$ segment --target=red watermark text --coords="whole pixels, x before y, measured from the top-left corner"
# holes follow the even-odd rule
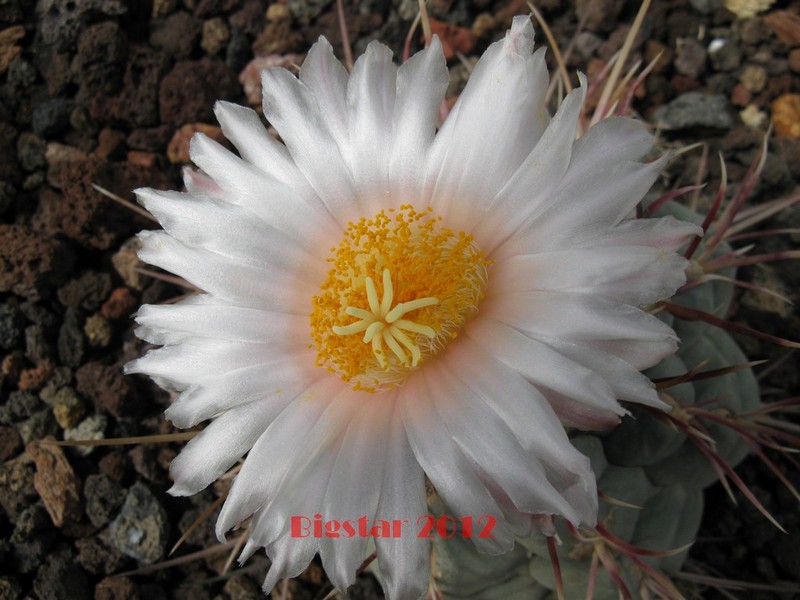
[[[494,538],[493,529],[496,524],[496,518],[490,515],[484,515],[479,517],[467,516],[456,517],[448,515],[436,517],[429,515],[420,516],[413,524],[410,519],[371,520],[365,515],[354,519],[340,520],[333,519],[327,520],[320,514],[316,514],[311,517],[296,515],[290,517],[290,535],[294,538],[352,538],[356,537],[367,538],[398,538],[408,535],[430,539],[436,537],[447,539],[455,537],[472,538]]]

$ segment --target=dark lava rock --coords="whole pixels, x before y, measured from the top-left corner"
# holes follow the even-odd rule
[[[130,464],[126,454],[119,451],[111,451],[100,459],[98,465],[100,472],[116,482],[122,482],[128,475],[130,471]]]
[[[674,61],[675,70],[680,74],[693,79],[698,79],[705,72],[706,52],[704,46],[694,39],[687,39],[680,42]]]
[[[134,130],[126,139],[127,146],[133,149],[154,152],[163,152],[167,146],[174,132],[171,127],[165,125],[159,127],[139,129]]]
[[[75,279],[71,280],[60,289],[57,294],[60,302],[67,307],[84,309],[90,311],[95,311],[110,294],[112,285],[110,274],[92,271],[86,271]]]
[[[23,592],[22,586],[15,580],[7,577],[0,577],[0,597],[4,600],[17,600],[22,598]]]
[[[93,596],[86,574],[80,567],[76,566],[74,553],[66,546],[61,545],[55,552],[48,555],[43,564],[39,569],[33,584],[34,590],[39,598],[68,598],[72,600],[92,600]]]
[[[155,47],[160,49],[166,54],[176,59],[186,59],[191,55],[199,40],[202,28],[202,22],[190,13],[183,11],[178,11],[161,20],[155,20],[151,22],[150,43]]]
[[[50,518],[47,511],[40,501],[28,507],[19,514],[16,520],[13,533],[10,538],[12,542],[16,544],[28,541],[38,533],[43,531],[52,525]]]
[[[242,9],[233,14],[228,21],[233,29],[238,29],[248,36],[253,37],[257,36],[262,30],[266,22],[263,4],[260,0],[245,0]]]
[[[598,31],[607,32],[612,30],[618,23],[618,17],[624,3],[622,0],[578,0],[576,10],[579,20],[585,19],[584,27],[589,31]],[[290,1],[289,6],[291,11],[292,4]]]
[[[84,484],[84,494],[86,505],[85,510],[90,521],[97,527],[102,527],[110,522],[124,502],[126,495],[122,486],[102,474],[89,475]]]
[[[68,127],[70,123],[70,115],[75,106],[74,100],[63,98],[53,98],[45,101],[34,107],[32,115],[32,126],[35,133],[41,136],[50,136],[59,132]]]
[[[709,14],[714,12],[721,8],[723,4],[723,0],[690,0],[690,4],[698,11],[703,14]]]
[[[125,14],[127,10],[126,3],[121,0],[71,0],[66,2],[62,0],[39,0],[36,9],[38,20],[38,32],[45,44],[55,44],[63,52],[67,52],[76,40],[84,20],[88,18],[93,12],[108,16],[117,16]]]
[[[105,578],[95,586],[95,600],[140,600],[145,597],[141,594],[138,586],[131,578],[119,576]]]
[[[199,61],[185,61],[177,63],[170,73],[161,82],[159,93],[159,106],[162,121],[177,127],[187,123],[210,122],[214,119],[213,108],[215,101],[219,99],[235,99],[241,95],[241,89],[236,75],[222,63],[205,58]]]
[[[25,574],[29,574],[35,572],[41,565],[46,554],[55,545],[57,538],[57,534],[53,529],[43,531],[36,537],[30,541],[18,543],[12,546],[13,556],[13,564],[17,572]]]
[[[147,486],[138,482],[130,488],[121,511],[107,529],[107,537],[109,544],[124,554],[146,564],[151,564],[161,559],[165,554],[169,531],[169,526],[166,512]]]
[[[725,72],[733,71],[740,66],[742,59],[742,50],[740,45],[731,40],[722,40],[721,44],[714,45],[712,50],[709,51],[709,56],[712,65],[715,70]]]
[[[286,5],[292,17],[304,24],[308,24],[313,19],[321,14],[327,7],[331,5],[332,0],[289,0]],[[596,2],[599,4],[603,2]]]
[[[80,86],[77,96],[78,101],[84,103],[96,96],[107,96],[119,93],[125,69],[124,65],[128,49],[127,38],[119,25],[111,21],[107,21],[89,26],[82,32],[77,45],[77,53],[72,63],[73,78]]]
[[[68,308],[61,326],[59,332],[57,345],[59,357],[62,364],[71,367],[76,368],[80,366],[83,360],[85,348],[85,336],[80,321],[77,310],[72,308]]]
[[[119,552],[115,549],[107,547],[97,536],[76,540],[75,545],[78,551],[78,563],[88,572],[95,575],[108,575],[119,571],[123,564],[128,560]]]
[[[17,180],[19,176],[19,170],[18,163],[16,159],[16,142],[18,132],[14,127],[7,123],[0,121],[0,180],[4,179],[9,180]]]
[[[0,181],[0,215],[4,214],[7,211],[14,205],[17,196],[17,192],[13,185],[7,181]]]
[[[718,94],[708,95],[698,92],[688,92],[656,110],[654,116],[657,126],[664,130],[679,130],[692,128],[729,129],[733,126],[733,120],[728,111],[728,100],[722,95]]]
[[[25,345],[26,349],[25,356],[31,361],[36,364],[51,360],[53,356],[53,349],[48,335],[43,326],[36,324],[28,326],[25,330]]]
[[[0,306],[0,347],[4,350],[10,350],[16,347],[20,341],[22,335],[25,322],[24,315],[16,304],[8,303],[2,303]]]
[[[98,122],[107,123],[119,123],[128,127],[151,127],[158,124],[158,92],[161,76],[168,66],[168,58],[162,53],[144,46],[132,46],[128,53],[128,59],[122,80],[122,88],[119,93],[113,96],[98,96],[89,100],[89,111],[91,118]]]
[[[796,139],[783,136],[778,136],[772,143],[777,155],[781,156],[786,163],[790,171],[791,176],[795,179],[800,179],[800,139]]]
[[[0,0],[0,25],[4,26],[16,24],[22,21],[23,17],[23,13],[18,1],[19,0]]]
[[[22,446],[22,441],[15,428],[3,425],[5,426],[0,426],[0,461],[4,461],[16,455]]]
[[[20,307],[28,320],[49,330],[55,329],[59,323],[59,318],[51,311],[39,304],[29,301],[21,304]]]
[[[32,231],[24,225],[0,225],[0,291],[6,292],[10,291],[20,296],[36,301],[49,295],[50,288],[61,284],[67,278],[72,267],[73,255],[62,242]]]
[[[138,300],[128,287],[122,287],[114,290],[101,308],[101,312],[102,316],[111,321],[123,318],[129,318],[138,306]]]
[[[252,53],[250,47],[250,41],[245,33],[240,29],[236,28],[232,28],[226,49],[225,62],[226,66],[236,72],[241,72],[250,60]]]
[[[9,63],[6,82],[10,89],[16,92],[26,89],[35,83],[37,76],[35,67],[29,62],[21,57],[17,57]]]
[[[46,165],[45,156],[46,143],[44,139],[30,132],[23,132],[19,137],[17,143],[18,159],[23,169],[27,171],[34,171],[42,168]]]
[[[0,408],[0,422],[9,424],[23,420],[30,417],[43,407],[42,403],[36,394],[26,391],[15,390],[9,394],[6,400]]]
[[[158,187],[166,185],[166,176],[154,167],[144,167],[127,163],[114,163],[91,157],[77,155],[51,162],[47,179],[55,186],[61,188],[61,195],[46,187],[40,194],[38,210],[32,222],[44,231],[51,234],[62,233],[87,248],[104,250],[110,248],[122,237],[127,237],[148,225],[148,221],[105,197],[93,187],[93,183],[107,189],[124,195],[129,190],[146,185]]]
[[[18,431],[24,443],[27,443],[35,440],[39,440],[49,435],[55,435],[57,428],[51,410],[45,408],[35,413],[25,420],[18,424]]]
[[[33,484],[35,471],[33,464],[19,460],[6,462],[0,466],[0,504],[5,512],[12,520],[28,506],[37,499],[37,493]]]
[[[117,417],[124,416],[130,416],[131,411],[135,413],[137,408],[130,385],[119,367],[105,365],[95,362],[89,362],[79,368],[75,374],[78,391],[87,398],[91,399],[99,412],[112,415]]]

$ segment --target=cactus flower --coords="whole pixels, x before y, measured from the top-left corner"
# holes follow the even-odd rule
[[[272,561],[264,587],[268,592],[280,578],[298,575],[317,553],[334,585],[345,590],[374,543],[387,597],[418,599],[428,588],[430,542],[414,528],[426,511],[426,480],[455,516],[492,517],[494,535],[473,537],[478,549],[495,554],[510,550],[516,536],[534,533],[543,515],[562,516],[574,524],[594,524],[597,513],[596,485],[588,460],[570,444],[564,427],[606,428],[626,413],[619,400],[663,407],[651,382],[639,372],[677,350],[674,331],[641,308],[673,294],[684,282],[685,260],[674,252],[698,227],[672,219],[630,219],[631,212],[657,177],[666,159],[641,162],[653,143],[643,124],[624,118],[605,119],[575,140],[587,82],[570,93],[552,118],[544,105],[548,79],[543,50],[534,51],[530,19],[517,17],[504,39],[489,46],[448,118],[436,129],[449,75],[438,39],[398,68],[386,46],[372,42],[349,75],[323,38],[312,47],[297,77],[279,67],[263,72],[264,114],[284,142],[272,139],[253,110],[219,101],[215,112],[238,157],[200,133],[191,142],[191,158],[201,171],[185,173],[186,193],[140,189],[137,197],[165,229],[141,233],[141,259],[182,277],[203,291],[172,305],[141,307],[137,317],[139,337],[160,347],[127,365],[127,373],[144,373],[178,394],[165,415],[180,428],[209,422],[172,463],[175,496],[200,492],[246,455],[217,522],[218,537],[252,516],[242,560],[263,547]],[[409,522],[402,535],[379,535],[370,529],[349,535],[292,534],[292,524],[318,522]]]

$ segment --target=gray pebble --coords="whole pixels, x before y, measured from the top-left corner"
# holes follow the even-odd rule
[[[720,94],[707,95],[699,92],[688,92],[679,96],[669,103],[659,108],[655,113],[656,126],[664,130],[679,130],[693,128],[707,128],[727,130],[733,126],[733,120],[728,111],[728,103],[726,97]]]
[[[0,347],[4,350],[9,350],[15,348],[20,340],[23,331],[24,321],[24,316],[20,310],[16,305],[9,303],[0,304]]]
[[[57,343],[59,356],[62,364],[72,367],[77,367],[81,365],[84,356],[85,342],[85,337],[80,324],[77,311],[69,307],[66,311],[64,320],[60,329]]]
[[[120,512],[107,528],[107,540],[109,544],[124,554],[137,560],[144,564],[151,564],[161,559],[165,554],[169,531],[166,512],[147,486],[138,481],[130,489]]]
[[[84,496],[86,501],[85,510],[90,521],[97,527],[103,527],[112,520],[125,500],[126,495],[124,488],[103,474],[89,475],[84,484]]]
[[[32,114],[32,127],[35,133],[41,136],[49,136],[57,133],[69,126],[70,119],[70,115],[74,107],[74,101],[64,98],[55,98],[46,100],[35,107]]]

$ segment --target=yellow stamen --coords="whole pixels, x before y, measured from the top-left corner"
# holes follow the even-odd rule
[[[380,344],[381,338],[405,367],[409,365],[408,357],[398,342],[402,343],[410,352],[412,356],[410,366],[416,367],[421,357],[421,349],[396,326],[388,326],[407,313],[421,308],[438,304],[438,298],[424,298],[399,304],[390,310],[393,299],[393,289],[389,269],[383,269],[383,294],[381,302],[377,307],[377,291],[371,278],[366,278],[366,290],[371,312],[355,307],[347,307],[344,313],[363,319],[348,326],[333,326],[331,330],[338,335],[348,335],[367,330],[364,339],[365,343],[373,342],[373,351],[382,368],[385,370],[389,367]],[[435,330],[426,326],[419,326],[411,321],[405,320],[406,328],[431,338],[435,337]]]
[[[431,210],[418,211],[408,204],[398,210],[381,211],[373,218],[350,223],[341,244],[332,250],[332,266],[318,296],[314,297],[310,321],[313,339],[318,350],[317,363],[352,383],[355,389],[377,392],[401,384],[409,374],[454,339],[465,322],[474,315],[485,290],[489,263],[474,246],[471,236],[444,228]],[[379,279],[382,284],[381,291],[376,284]]]

